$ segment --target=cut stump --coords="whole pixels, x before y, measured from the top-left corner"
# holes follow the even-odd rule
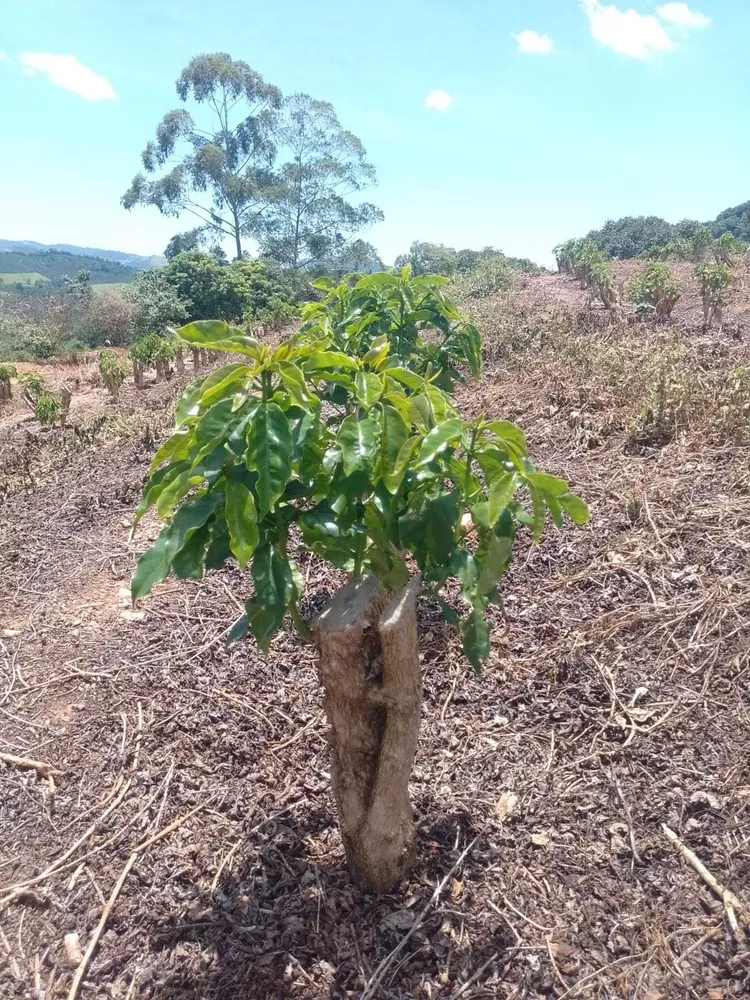
[[[416,601],[422,583],[417,576],[395,596],[387,594],[375,578],[367,577],[353,581],[341,589],[314,625],[318,656],[319,677],[324,690],[324,707],[329,724],[332,784],[347,861],[354,880],[362,887],[380,892],[389,890],[408,871],[415,855],[415,828],[409,793],[409,780],[415,754],[421,714],[421,674],[417,642]]]

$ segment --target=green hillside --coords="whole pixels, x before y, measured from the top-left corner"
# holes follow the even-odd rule
[[[32,286],[40,283],[44,283],[48,280],[38,272],[0,272],[0,285],[12,285],[20,284]]]
[[[57,285],[65,275],[74,276],[80,270],[90,271],[92,284],[129,283],[136,273],[134,269],[113,261],[64,252],[50,250],[30,253],[16,251],[0,252],[0,274],[5,284],[27,280],[31,274],[35,280],[45,279]]]

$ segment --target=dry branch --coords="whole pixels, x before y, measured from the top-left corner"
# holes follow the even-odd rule
[[[60,775],[62,772],[49,763],[42,762],[28,758],[16,756],[8,753],[0,752],[0,762],[15,766],[23,769],[34,770],[40,774],[43,778],[48,778],[54,775]]]

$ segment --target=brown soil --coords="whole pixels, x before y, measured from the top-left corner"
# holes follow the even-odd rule
[[[169,581],[133,615],[120,595],[154,524],[129,541],[129,521],[154,444],[146,434],[73,450],[32,488],[8,493],[0,509],[0,752],[47,762],[59,770],[53,784],[36,771],[0,762],[0,997],[67,998],[74,974],[63,940],[76,933],[85,952],[122,873],[126,876],[78,996],[147,1000],[264,1000],[268,998],[591,998],[661,1000],[745,997],[750,989],[749,943],[727,925],[727,910],[666,838],[667,823],[724,885],[750,904],[750,474],[747,448],[691,432],[633,454],[625,421],[593,389],[582,404],[564,399],[565,368],[551,381],[530,362],[512,369],[490,366],[480,385],[461,390],[460,407],[520,421],[541,466],[566,477],[592,507],[592,526],[551,532],[540,547],[524,547],[505,586],[505,610],[493,609],[493,654],[483,677],[468,672],[453,634],[428,602],[419,610],[426,707],[411,789],[418,819],[419,863],[398,893],[372,898],[351,888],[330,800],[328,762],[313,653],[290,632],[281,633],[265,659],[248,640],[227,649],[223,637],[251,589],[247,576],[229,567],[198,582]],[[340,584],[319,562],[302,558],[310,619]],[[173,386],[123,394],[122,408],[164,407]],[[563,278],[543,278],[525,289],[543,305],[571,294]],[[732,341],[732,363],[748,359],[745,346]],[[172,829],[150,846],[135,850],[159,832]]]

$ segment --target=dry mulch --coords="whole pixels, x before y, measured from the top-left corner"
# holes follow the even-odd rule
[[[750,569],[750,478],[747,449],[688,437],[633,455],[622,429],[584,440],[564,409],[551,408],[533,378],[497,369],[460,395],[462,408],[520,420],[540,465],[567,478],[592,506],[592,526],[552,532],[540,547],[523,547],[505,586],[506,608],[493,610],[493,654],[484,676],[474,677],[460,658],[457,640],[428,603],[420,609],[425,693],[424,720],[412,785],[420,838],[419,865],[399,891],[376,899],[349,885],[329,792],[325,736],[313,652],[290,633],[280,634],[266,659],[247,641],[227,649],[223,639],[250,587],[245,576],[229,568],[198,582],[169,581],[133,615],[120,593],[154,524],[129,543],[129,522],[151,450],[142,438],[81,450],[26,492],[9,495],[0,506],[0,752],[47,762],[60,772],[50,778],[12,763],[0,765],[0,964],[0,997],[68,998],[76,961],[71,934],[85,953],[121,875],[126,875],[78,996],[144,999],[399,998],[740,998],[750,990],[750,943],[727,923],[727,909],[668,840],[662,824],[676,832],[723,885],[750,904]],[[320,562],[301,560],[308,582],[307,617],[323,606],[339,583]]]

